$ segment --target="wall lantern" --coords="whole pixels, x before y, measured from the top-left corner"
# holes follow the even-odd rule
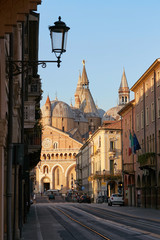
[[[52,48],[52,52],[54,52],[57,58],[60,59],[62,53],[66,52],[67,37],[69,29],[71,28],[67,27],[65,23],[61,21],[61,17],[59,15],[59,20],[54,23],[56,25],[50,26],[49,26],[51,41]]]
[[[32,67],[36,67],[39,65],[41,65],[43,69],[44,68],[47,66],[47,63],[57,63],[57,66],[59,69],[61,61],[60,58],[62,53],[66,52],[67,35],[70,28],[66,26],[66,24],[65,23],[61,21],[61,17],[59,17],[59,21],[56,21],[54,26],[49,26],[51,40],[52,48],[52,52],[54,52],[57,58],[57,60],[49,61],[51,60],[37,60],[39,61],[33,60],[12,60],[9,56],[6,62],[6,71],[9,77],[9,75],[15,76],[29,71]]]

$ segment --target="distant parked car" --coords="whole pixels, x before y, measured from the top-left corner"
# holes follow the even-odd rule
[[[79,199],[79,203],[91,203],[91,199],[90,196],[86,195],[81,195]]]
[[[119,194],[112,194],[108,200],[108,206],[116,205],[120,205],[123,206],[124,204],[123,196]]]

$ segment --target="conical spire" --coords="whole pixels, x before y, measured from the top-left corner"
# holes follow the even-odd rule
[[[46,104],[50,104],[50,102],[51,104],[50,99],[48,94],[46,101],[45,105]]]
[[[84,86],[88,86],[89,84],[89,83],[86,71],[85,66],[85,60],[82,61],[83,65],[82,76],[82,85]]]
[[[82,89],[82,83],[81,72],[79,72],[79,77],[77,85],[76,91],[80,91],[78,90]]]
[[[119,105],[122,105],[128,103],[130,100],[130,91],[128,85],[127,79],[126,77],[125,70],[123,67],[123,72],[121,80],[121,83],[118,91],[119,95]]]
[[[121,83],[119,89],[120,91],[122,88],[126,88],[124,89],[128,88],[129,89],[126,77],[125,70],[123,67],[123,72],[121,80]]]
[[[44,121],[44,125],[48,125],[51,126],[51,104],[50,99],[48,94],[45,105]]]

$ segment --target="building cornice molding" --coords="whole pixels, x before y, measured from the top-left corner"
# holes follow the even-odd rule
[[[3,0],[1,1],[0,10],[0,38],[3,38],[6,33],[8,33],[8,34],[13,32],[13,28],[18,22],[22,22],[25,21],[26,17],[26,14],[29,14],[30,11],[36,11],[37,9],[37,5],[41,4],[41,0],[15,0],[17,1],[9,0]]]

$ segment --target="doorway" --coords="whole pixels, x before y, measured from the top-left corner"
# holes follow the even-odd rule
[[[50,189],[50,183],[44,183],[44,189],[43,187],[44,191],[46,191]]]

